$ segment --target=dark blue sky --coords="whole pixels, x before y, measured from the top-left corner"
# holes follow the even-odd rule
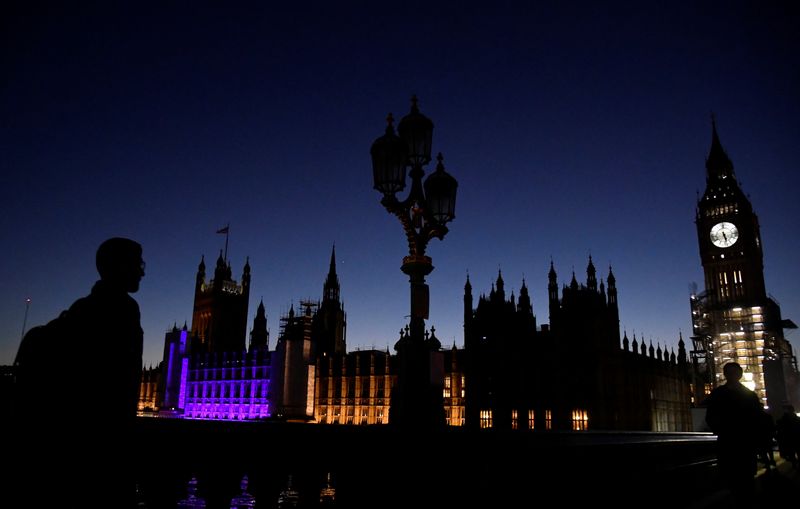
[[[800,320],[798,196],[800,82],[798,8],[761,2],[687,2],[684,6],[561,2],[522,6],[503,2],[456,8],[409,2],[377,7],[374,2],[329,2],[279,6],[207,8],[195,4],[101,8],[3,9],[0,105],[0,225],[0,363],[11,363],[20,338],[26,297],[32,298],[28,326],[44,323],[88,291],[95,279],[94,250],[108,236],[128,236],[142,242],[148,270],[138,295],[145,332],[145,363],[160,361],[164,331],[191,318],[194,279],[201,254],[213,265],[225,238],[214,231],[231,222],[229,257],[238,280],[247,255],[252,267],[250,319],[263,296],[273,345],[282,315],[302,298],[320,299],[332,244],[336,246],[350,348],[393,345],[408,313],[408,282],[398,268],[407,248],[399,222],[383,210],[371,181],[370,145],[383,131],[385,114],[406,115],[411,94],[419,95],[421,111],[435,122],[433,149],[444,153],[446,169],[460,181],[456,217],[444,242],[432,241],[431,320],[443,344],[462,343],[462,294],[467,270],[476,293],[488,293],[500,267],[510,292],[526,277],[539,323],[547,322],[546,283],[551,256],[562,284],[569,282],[573,268],[582,282],[590,253],[603,277],[612,263],[618,286],[621,321],[628,333],[674,346],[680,329],[690,335],[689,284],[703,281],[694,222],[696,191],[704,189],[711,111],[716,112],[719,135],[761,220],[767,288],[782,305],[784,317]]]

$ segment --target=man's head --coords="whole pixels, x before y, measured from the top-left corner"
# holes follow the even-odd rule
[[[96,259],[96,266],[102,280],[127,292],[132,293],[138,291],[140,281],[144,274],[145,265],[142,256],[142,248],[140,244],[130,239],[116,237],[104,241],[97,250]]]
[[[726,381],[731,382],[738,382],[742,378],[743,374],[743,369],[738,363],[734,362],[730,362],[724,365],[723,371]]]

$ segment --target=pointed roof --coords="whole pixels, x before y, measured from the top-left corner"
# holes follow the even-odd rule
[[[714,178],[724,179],[730,177],[734,177],[733,164],[728,156],[722,146],[717,132],[715,118],[712,113],[712,142],[706,162],[707,176],[709,179]]]
[[[520,297],[528,297],[529,294],[525,279],[523,276],[522,283],[522,284],[520,288]]]
[[[330,261],[329,274],[337,275],[336,274],[336,270],[335,249],[335,242],[332,247],[332,249]]]

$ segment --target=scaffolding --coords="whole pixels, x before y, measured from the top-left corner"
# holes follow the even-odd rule
[[[692,389],[694,401],[701,402],[710,392],[715,385],[716,378],[715,373],[716,369],[713,357],[713,324],[708,306],[708,292],[703,292],[698,294],[695,287],[690,295],[690,305],[692,316],[692,334],[690,338],[692,342],[692,347],[690,354],[693,368],[692,373]]]
[[[776,346],[780,341],[764,327],[769,318],[764,316],[770,312],[760,306],[739,306],[723,307],[714,304],[713,296],[709,292],[693,293],[690,296],[693,327],[691,356],[695,370],[695,395],[700,398],[709,393],[710,389],[725,382],[721,367],[730,362],[736,362],[741,365],[744,371],[743,384],[758,394],[762,403],[766,404],[766,386],[764,372],[764,360],[777,357]]]

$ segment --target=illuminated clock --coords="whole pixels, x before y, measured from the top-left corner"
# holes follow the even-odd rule
[[[722,248],[726,248],[731,246],[738,240],[739,234],[737,227],[733,224],[729,222],[720,222],[713,226],[710,231],[710,239],[715,246]]]

